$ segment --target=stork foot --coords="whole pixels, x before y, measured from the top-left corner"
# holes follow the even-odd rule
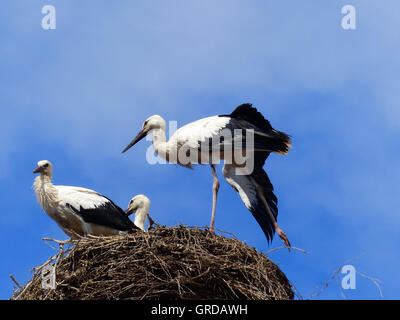
[[[283,230],[278,227],[276,229],[277,233],[286,246],[288,250],[289,251],[290,251],[291,245],[286,235],[283,231]]]

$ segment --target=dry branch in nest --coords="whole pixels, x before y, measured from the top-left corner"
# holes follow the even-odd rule
[[[293,299],[294,295],[289,281],[280,269],[264,255],[251,248],[239,240],[213,234],[205,229],[180,226],[171,228],[159,227],[146,233],[138,232],[129,235],[109,237],[93,237],[76,240],[70,248],[64,249],[65,242],[60,243],[60,251],[50,263],[56,264],[56,281],[57,285],[55,289],[42,289],[41,267],[36,268],[31,280],[24,286],[15,291],[12,299],[54,299],[58,300],[71,299],[167,299],[171,300],[186,299],[254,299],[258,300],[273,299]]]

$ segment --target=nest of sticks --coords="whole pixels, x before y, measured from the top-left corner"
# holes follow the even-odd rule
[[[72,241],[54,241],[61,246],[59,252],[40,267],[35,268],[31,280],[14,291],[12,299],[19,300],[40,300],[44,299],[61,300],[94,299],[143,299],[152,300],[211,299],[233,300],[238,299],[263,300],[294,299],[294,294],[290,283],[282,271],[264,254],[259,253],[234,237],[227,237],[210,233],[207,229],[182,226],[169,228],[158,227],[148,232],[138,232],[128,235],[109,237],[90,237]],[[56,289],[42,289],[42,272],[45,265],[55,266],[56,282]]]

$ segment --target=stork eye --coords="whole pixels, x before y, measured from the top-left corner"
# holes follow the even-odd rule
[[[42,166],[45,168],[49,167],[49,164],[47,163]]]

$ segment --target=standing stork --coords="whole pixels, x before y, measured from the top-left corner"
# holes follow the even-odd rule
[[[108,198],[92,190],[79,187],[67,186],[56,186],[52,184],[52,180],[53,168],[51,163],[46,160],[38,161],[38,167],[32,172],[41,174],[35,178],[33,186],[39,202],[44,211],[58,224],[67,235],[74,239],[87,235],[104,236],[115,235],[132,232],[135,229],[139,229],[129,218],[120,207],[116,205]]]
[[[210,231],[214,232],[214,225],[217,195],[219,188],[219,182],[215,170],[215,161],[226,160],[222,171],[226,180],[239,194],[245,205],[253,215],[262,229],[268,241],[271,241],[275,230],[288,248],[290,248],[290,244],[286,235],[277,223],[277,199],[273,192],[273,187],[263,167],[265,161],[271,152],[282,154],[287,154],[291,145],[290,137],[285,133],[273,129],[268,120],[250,104],[241,104],[230,115],[220,115],[204,118],[185,125],[177,130],[167,142],[165,133],[166,127],[165,120],[158,115],[151,116],[144,122],[140,132],[123,151],[125,152],[151,132],[153,139],[153,146],[156,153],[168,161],[190,168],[196,163],[203,164],[210,164],[213,178],[213,198]],[[253,170],[247,170],[249,162],[253,164]],[[240,156],[244,157],[244,162],[240,162]],[[227,139],[227,131],[231,137]],[[225,151],[235,151],[230,153]],[[252,135],[248,135],[250,131]]]

